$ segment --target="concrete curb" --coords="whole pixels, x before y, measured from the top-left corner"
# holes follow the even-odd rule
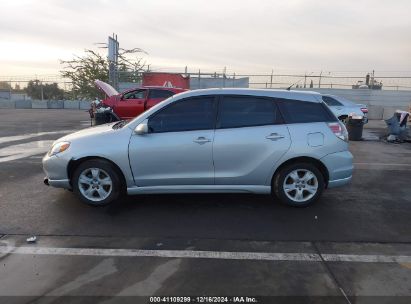
[[[51,100],[47,101],[48,109],[63,109],[64,107],[64,101],[60,100],[56,101]]]
[[[79,109],[82,110],[86,110],[90,109],[91,105],[91,102],[89,101],[79,101]]]
[[[369,111],[368,115],[368,119],[375,120],[381,120],[383,117],[384,107],[380,106],[379,106],[372,105],[368,106]]]
[[[46,109],[48,108],[47,101],[45,100],[41,101],[43,100],[32,100],[32,108],[35,109]]]
[[[64,100],[64,106],[63,104],[64,109],[79,109],[79,106],[80,102],[76,100]]]
[[[15,103],[15,108],[18,109],[30,109],[32,108],[32,104],[31,100],[16,100]]]
[[[5,100],[0,100],[0,109],[14,109],[15,107],[15,101]]]

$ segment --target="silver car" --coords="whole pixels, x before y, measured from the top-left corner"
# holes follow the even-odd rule
[[[348,150],[347,133],[345,128],[323,102],[319,93],[275,90],[239,89],[210,89],[190,91],[176,95],[160,103],[129,122],[122,121],[86,129],[58,139],[43,159],[43,167],[47,176],[44,181],[46,185],[73,190],[85,203],[95,206],[105,205],[116,200],[123,194],[184,193],[242,193],[271,194],[281,202],[294,206],[306,206],[316,201],[325,189],[347,184],[352,178],[352,155]]]
[[[322,95],[322,100],[327,104],[338,119],[344,122],[349,116],[358,116],[363,117],[363,122],[366,123],[368,122],[368,107],[364,104],[357,104],[345,98],[340,96],[330,95]]]

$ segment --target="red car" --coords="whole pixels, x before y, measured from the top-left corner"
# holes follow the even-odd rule
[[[121,93],[117,92],[112,86],[100,80],[96,80],[95,85],[106,94],[107,98],[103,100],[101,106],[106,107],[110,107],[115,115],[122,120],[132,119],[158,103],[176,94],[186,91],[188,90],[184,89],[163,87],[156,87],[152,86],[148,87],[142,87],[125,91]]]

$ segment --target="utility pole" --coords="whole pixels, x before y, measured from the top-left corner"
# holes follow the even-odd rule
[[[41,96],[41,101],[45,100],[44,99],[43,84],[41,80],[40,82]]]
[[[108,50],[109,72],[109,83],[116,89],[118,89],[118,63],[119,43],[117,39],[117,35],[113,33],[112,37],[108,36]]]

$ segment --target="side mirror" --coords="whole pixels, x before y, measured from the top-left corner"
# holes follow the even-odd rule
[[[135,132],[135,133],[139,135],[143,135],[148,133],[148,126],[147,121],[145,121],[141,123],[136,127]]]

